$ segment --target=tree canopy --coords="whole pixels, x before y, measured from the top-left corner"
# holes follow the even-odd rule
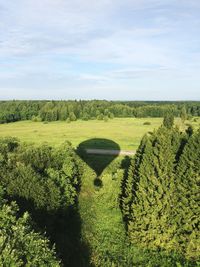
[[[69,122],[78,119],[87,120],[92,119],[107,120],[116,117],[163,117],[169,110],[175,116],[181,116],[182,120],[184,120],[189,116],[200,116],[200,102],[158,102],[148,101],[144,102],[138,101],[115,101],[97,100],[85,101],[81,100],[77,101],[76,100],[72,101],[25,101],[13,100],[15,101],[0,101],[0,123],[5,123],[22,120],[45,121],[55,121],[59,120],[63,121],[67,120]]]
[[[143,248],[156,249],[163,249],[169,251],[174,251],[182,254],[189,258],[198,258],[200,254],[200,197],[199,193],[200,165],[200,130],[191,134],[179,132],[177,128],[161,126],[158,130],[151,134],[146,135],[142,140],[135,156],[130,165],[128,174],[123,181],[121,197],[121,202],[122,212],[126,221],[131,242]]]
[[[55,248],[65,265],[73,264],[72,255],[74,252],[74,248],[79,249],[79,239],[80,231],[77,202],[80,185],[85,166],[68,142],[59,147],[54,148],[45,144],[39,146],[23,144],[14,138],[4,138],[0,140],[0,189],[1,203],[0,212],[0,265],[5,266],[59,266],[61,261],[55,258]],[[51,248],[55,242],[56,247]]]

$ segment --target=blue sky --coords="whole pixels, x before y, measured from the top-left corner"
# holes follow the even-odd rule
[[[89,0],[0,0],[0,99],[92,99],[151,100],[200,100],[200,0],[103,0],[99,1]]]

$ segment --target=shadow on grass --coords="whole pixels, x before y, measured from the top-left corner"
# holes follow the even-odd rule
[[[100,178],[102,173],[107,166],[117,157],[119,156],[120,151],[120,147],[117,143],[113,141],[108,139],[98,138],[92,138],[94,139],[90,139],[86,140],[79,144],[77,148],[77,154],[86,162],[88,166],[94,170],[97,176],[94,180],[94,186],[98,187],[102,187],[103,185],[101,178]],[[116,152],[111,155],[102,154],[96,154],[92,152],[88,153],[87,151],[88,149],[93,150],[97,149],[97,150],[101,149],[106,150],[113,150]]]

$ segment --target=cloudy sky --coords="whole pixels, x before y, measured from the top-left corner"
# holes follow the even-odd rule
[[[111,99],[134,100],[200,100],[200,0],[194,0],[52,0],[0,0],[0,99]]]

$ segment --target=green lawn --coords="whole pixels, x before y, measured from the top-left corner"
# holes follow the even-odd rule
[[[162,118],[116,118],[107,122],[101,121],[96,120],[84,121],[79,120],[74,122],[69,123],[60,121],[45,123],[41,122],[23,121],[13,123],[5,124],[0,124],[0,136],[14,136],[22,140],[22,141],[39,143],[43,142],[47,142],[53,145],[57,145],[61,143],[66,140],[70,141],[74,147],[78,146],[82,142],[94,138],[100,138],[109,139],[115,142],[119,145],[121,149],[133,150],[137,148],[142,137],[146,132],[151,131],[158,127],[162,122]],[[181,127],[183,127],[180,119],[176,119],[176,123]],[[200,119],[196,122],[192,122],[193,125],[198,126],[200,121]],[[147,121],[151,123],[151,125],[144,125],[142,124]]]

